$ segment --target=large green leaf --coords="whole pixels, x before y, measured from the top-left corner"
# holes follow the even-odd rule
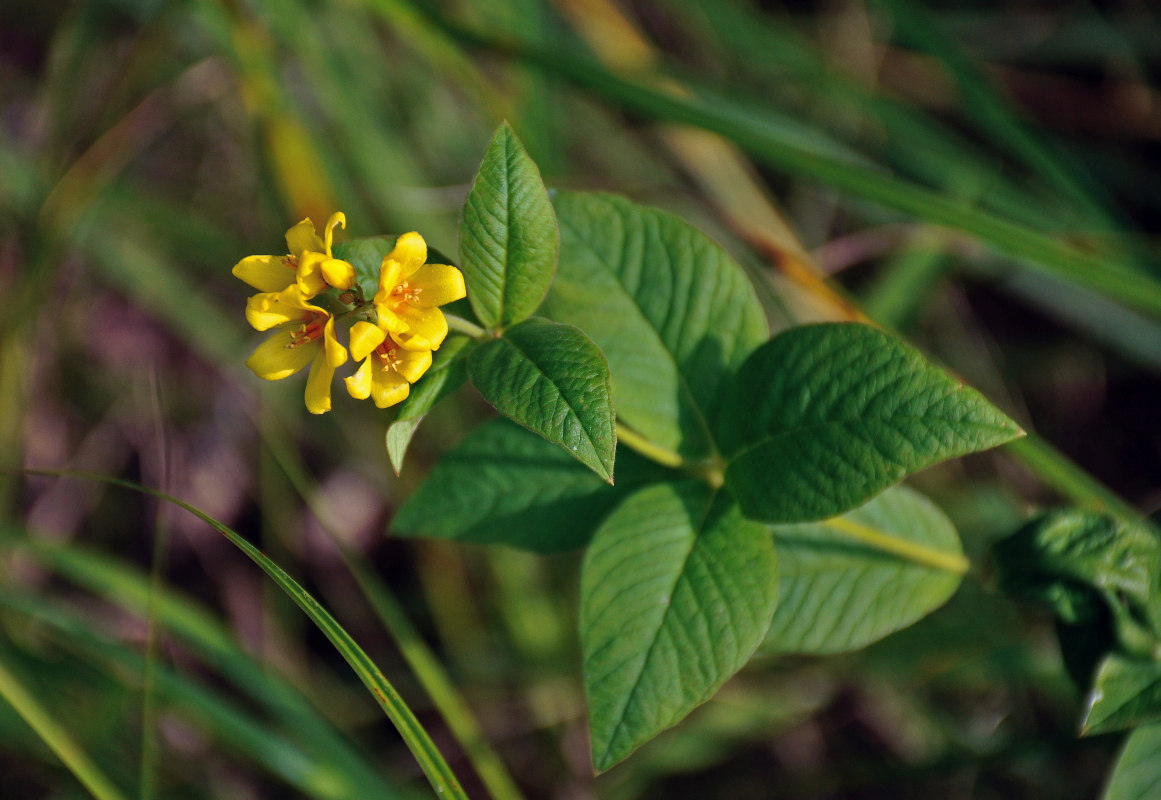
[[[463,336],[450,336],[433,355],[432,365],[417,383],[412,386],[408,396],[400,406],[395,421],[387,428],[386,443],[389,457],[396,474],[400,473],[408,445],[423,418],[438,402],[463,384],[467,378],[467,357],[474,343],[470,338]]]
[[[593,343],[577,327],[533,317],[520,323],[474,349],[468,360],[468,369],[473,383],[489,403],[506,416],[557,445],[611,483],[616,443],[615,420],[610,398],[609,369],[605,358]]]
[[[729,496],[699,482],[687,481],[644,488],[624,501],[606,520],[591,541],[582,566],[580,629],[594,768],[608,769],[658,733],[678,722],[745,664],[761,641],[777,602],[777,565],[771,537],[764,527],[743,518]]]
[[[561,257],[556,279],[545,306],[548,316],[577,325],[589,334],[608,358],[612,375],[614,400],[620,419],[657,445],[690,458],[711,457],[715,451],[711,429],[720,405],[723,379],[769,334],[765,318],[748,279],[723,249],[704,234],[670,214],[606,194],[561,193],[554,198],[561,229]]]
[[[772,526],[778,560],[781,591],[777,608],[762,650],[774,653],[837,653],[861,648],[917,621],[944,603],[956,590],[967,567],[955,528],[939,509],[922,495],[900,485],[841,517],[814,523]]]
[[[559,552],[583,546],[609,511],[635,488],[668,479],[676,474],[622,447],[617,456],[617,481],[614,488],[553,444],[505,419],[485,423],[442,457],[420,487],[397,512],[392,522],[393,531],[402,535],[450,539],[478,543],[499,543],[539,552]]]
[[[1161,795],[1161,725],[1152,725],[1139,728],[1129,735],[1109,779],[1108,784],[1102,796],[1103,800],[1154,800]]]
[[[748,517],[771,522],[802,522],[835,516],[859,505],[914,472],[947,459],[996,446],[1022,434],[1018,427],[974,390],[959,385],[948,374],[926,362],[919,352],[879,329],[860,324],[844,323],[802,326],[783,332],[755,351],[739,370],[720,429],[723,446],[732,457],[726,471],[726,482]]]
[[[1127,657],[1118,653],[1111,653],[1098,667],[1088,699],[1088,704],[1082,724],[1082,735],[1093,735],[1136,726],[1145,723],[1161,721],[1161,660]]]
[[[489,145],[480,168],[471,185],[464,207],[460,230],[460,253],[469,299],[478,318],[489,328],[504,328],[519,322],[535,312],[551,285],[558,255],[559,237],[554,213],[538,169],[526,152],[507,122],[499,127]]]

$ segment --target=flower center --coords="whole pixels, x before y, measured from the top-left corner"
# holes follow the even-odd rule
[[[305,319],[293,336],[292,341],[285,346],[289,349],[293,349],[318,339],[322,336],[327,319],[326,315],[313,313]]]
[[[297,270],[299,264],[299,260],[297,256],[292,254],[287,254],[282,259],[283,265],[293,270]]]
[[[384,342],[377,347],[374,354],[379,360],[383,372],[398,371],[402,361],[398,350],[393,343]]]
[[[400,301],[411,304],[415,304],[422,288],[411,286],[407,280],[405,280],[396,285],[392,292],[392,297]]]

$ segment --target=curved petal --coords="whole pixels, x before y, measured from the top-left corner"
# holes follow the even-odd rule
[[[430,350],[415,351],[401,350],[398,354],[399,362],[396,370],[400,376],[410,383],[416,382],[428,369],[432,363],[432,355]]]
[[[298,257],[307,251],[321,251],[324,247],[324,243],[317,235],[314,223],[307,217],[286,231],[286,240],[288,247],[288,252]]]
[[[448,332],[447,322],[442,312],[437,308],[420,308],[408,306],[400,315],[407,327],[397,340],[400,346],[408,350],[437,349],[442,343]]]
[[[344,260],[329,258],[321,262],[320,268],[326,284],[343,291],[350,289],[355,284],[356,276],[353,266]]]
[[[331,410],[331,383],[333,379],[335,368],[329,365],[323,352],[320,347],[312,362],[305,389],[305,403],[309,412],[313,414],[321,414]]]
[[[402,265],[397,261],[393,259],[388,255],[382,260],[379,274],[378,287],[373,299],[377,303],[385,303],[389,301],[395,288],[402,279]]]
[[[387,408],[403,401],[409,395],[409,384],[405,379],[393,371],[384,371],[380,370],[375,373],[371,389],[371,397],[378,408]]]
[[[378,327],[394,336],[403,335],[407,332],[409,327],[406,321],[392,310],[393,304],[378,304],[377,302],[376,307]]]
[[[324,235],[325,239],[324,243],[325,247],[325,252],[328,257],[332,257],[333,231],[336,225],[344,229],[346,226],[346,220],[344,212],[335,212],[328,220],[325,227]]]
[[[288,263],[285,256],[258,255],[248,257],[238,262],[232,269],[233,275],[261,292],[279,292],[295,282],[296,276],[294,267]]]
[[[296,347],[291,346],[294,336],[294,330],[289,328],[277,332],[257,347],[245,363],[257,376],[266,380],[280,380],[297,372],[308,364],[320,349],[317,343],[309,343]]]
[[[376,325],[365,321],[358,321],[350,328],[350,350],[352,358],[358,361],[366,359],[386,338],[386,332]]]
[[[325,359],[332,370],[345,363],[348,357],[346,349],[338,342],[335,330],[335,321],[332,317],[328,319],[324,326],[323,342]]]
[[[297,275],[297,287],[304,298],[311,298],[326,290],[328,285],[325,279],[322,265],[328,258],[321,253],[311,251],[304,253],[300,259]]]
[[[249,324],[257,330],[264,331],[276,326],[301,320],[304,316],[303,309],[287,304],[284,300],[281,292],[267,292],[254,295],[248,299],[245,315]]]
[[[464,279],[460,270],[450,265],[428,264],[421,267],[409,280],[416,291],[414,304],[421,307],[433,307],[443,305],[465,297],[466,291]]]
[[[393,249],[385,258],[398,262],[401,268],[403,278],[407,278],[423,265],[427,257],[427,246],[421,235],[416,232],[410,232],[402,235],[398,238]]]
[[[365,399],[370,396],[373,378],[373,368],[372,361],[368,357],[354,374],[344,379],[349,394],[355,399]]]

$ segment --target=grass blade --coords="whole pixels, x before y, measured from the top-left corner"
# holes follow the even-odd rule
[[[377,666],[347,632],[313,596],[257,548],[232,529],[196,508],[175,497],[139,484],[109,476],[75,471],[27,470],[24,474],[48,477],[67,477],[94,481],[125,488],[158,498],[186,510],[219,532],[253,561],[289,596],[318,627],[352,668],[400,733],[438,795],[444,797],[468,799],[463,789],[425,730]]]

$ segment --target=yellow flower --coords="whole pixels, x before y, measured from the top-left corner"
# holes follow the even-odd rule
[[[404,400],[409,395],[409,384],[417,381],[432,364],[431,350],[406,350],[383,329],[370,323],[359,321],[350,330],[350,346],[352,358],[364,361],[355,374],[344,379],[350,395],[357,399],[372,398],[378,408],[387,408]]]
[[[281,256],[260,255],[247,257],[235,265],[231,273],[261,292],[279,292],[295,284],[304,298],[311,298],[332,287],[345,291],[355,284],[355,271],[348,262],[334,258],[332,252],[334,226],[345,227],[345,214],[336,211],[327,222],[324,233],[325,239],[320,239],[310,219],[305,219],[288,229],[286,236],[289,254]]]
[[[306,406],[312,414],[321,414],[331,409],[330,385],[336,368],[347,361],[347,351],[336,339],[334,319],[328,311],[307,302],[294,284],[281,291],[257,294],[248,300],[246,312],[247,319],[255,329],[262,331],[277,327],[278,331],[258,347],[245,363],[258,376],[267,380],[278,380],[288,377],[310,364],[305,394]]]
[[[373,299],[380,327],[391,334],[402,347],[409,350],[433,350],[438,348],[448,333],[447,323],[438,306],[465,297],[466,291],[462,273],[453,266],[438,264],[425,264],[428,248],[419,233],[411,232],[399,237],[394,248],[382,261],[378,289]]]

